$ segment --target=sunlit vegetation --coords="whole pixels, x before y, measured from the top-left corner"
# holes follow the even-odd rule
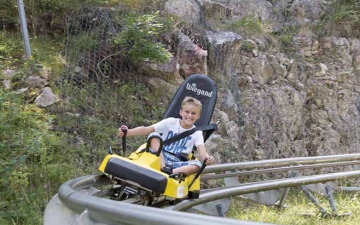
[[[119,76],[110,81],[102,82],[91,80],[87,83],[78,84],[62,78],[64,68],[70,63],[64,56],[66,41],[66,18],[84,6],[100,6],[110,11],[115,6],[128,13],[127,20],[120,21],[124,28],[113,40],[113,45],[127,48],[127,57],[135,61],[150,59],[154,61],[164,61],[168,59],[168,51],[173,43],[161,43],[160,38],[180,27],[175,26],[167,15],[156,13],[165,1],[125,0],[84,0],[80,1],[36,0],[24,0],[28,20],[32,57],[28,59],[23,58],[23,46],[18,21],[17,1],[0,1],[1,28],[0,39],[0,70],[15,70],[11,77],[0,72],[0,81],[11,80],[13,86],[9,89],[0,86],[0,224],[20,224],[28,225],[41,224],[45,207],[62,183],[80,176],[97,173],[98,162],[103,158],[109,146],[119,145],[119,140],[116,136],[117,127],[123,123],[138,125],[149,125],[160,119],[167,106],[168,90],[150,90],[141,78],[135,79],[139,74],[127,68],[126,74],[134,79],[123,79]],[[288,200],[286,209],[279,212],[276,208],[235,202],[228,213],[228,217],[279,224],[299,225],[318,224],[356,224],[360,218],[358,194],[343,194],[335,195],[339,213],[351,213],[350,217],[321,218],[316,208],[302,195],[293,194]],[[351,0],[338,0],[330,2],[330,6],[320,23],[321,35],[338,35],[348,37],[359,37],[359,1]],[[247,35],[260,35],[266,30],[259,20],[251,17],[238,18],[228,22],[223,20],[232,16],[226,10],[217,14],[217,18],[211,18],[213,8],[207,8],[205,14],[210,25],[219,25],[223,29]],[[59,96],[61,101],[47,109],[38,108],[33,101],[39,90],[33,88],[22,93],[18,90],[23,87],[23,80],[30,75],[39,75],[47,78],[53,91]],[[76,49],[87,49],[91,53],[100,46],[94,35],[79,35],[74,43],[78,45]],[[284,28],[282,33],[277,36],[284,46],[290,46],[292,38],[296,31],[292,28]],[[134,138],[129,143],[129,150],[133,149],[145,140]],[[252,44],[243,44],[242,49],[249,52],[253,49]],[[70,91],[74,94],[70,97],[65,94]],[[104,64],[104,71],[109,66]],[[77,57],[83,58],[85,54]]]
[[[333,212],[326,196],[316,196],[322,206],[328,213],[328,214],[321,213],[321,210],[317,207],[301,192],[297,192],[293,191],[289,196],[285,202],[285,207],[281,210],[276,206],[270,206],[272,207],[251,203],[246,203],[239,201],[233,201],[229,211],[227,217],[243,220],[282,225],[339,225],[337,224],[346,225],[353,225],[358,224],[360,212],[359,193],[349,193],[339,192],[334,195],[335,205],[338,212]]]

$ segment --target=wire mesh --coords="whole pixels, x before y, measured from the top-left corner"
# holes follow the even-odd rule
[[[119,140],[115,137],[117,128],[122,124],[126,124],[130,127],[151,125],[161,119],[173,94],[166,88],[153,88],[148,83],[148,78],[152,76],[162,77],[160,70],[144,69],[144,64],[134,64],[128,57],[124,57],[123,53],[129,50],[128,46],[120,47],[114,43],[116,37],[126,26],[125,21],[126,11],[87,7],[73,15],[69,15],[66,28],[66,44],[63,54],[67,63],[64,72],[59,78],[61,92],[62,108],[56,109],[64,112],[61,123],[70,132],[75,132],[91,154],[94,149],[102,149],[110,145],[118,145]],[[178,64],[178,72],[184,78],[193,73],[206,73],[216,82],[219,88],[224,87],[229,88],[236,102],[241,98],[238,88],[237,81],[239,74],[238,68],[241,61],[234,59],[227,59],[227,56],[236,55],[230,41],[225,41],[221,43],[210,43],[209,37],[206,33],[209,28],[206,22],[209,19],[204,17],[199,24],[185,25],[180,22],[173,27],[169,33],[162,33],[152,41],[161,42],[176,59]],[[239,143],[224,143],[224,151],[219,153],[224,161],[230,160],[240,160],[244,154],[239,153]],[[131,139],[129,151],[133,150],[145,139],[144,138]],[[205,59],[197,58],[196,52],[206,50],[208,55]],[[240,124],[242,115],[238,114],[238,119]],[[186,38],[182,40],[181,36],[185,34]],[[170,66],[170,64],[157,64],[161,65]],[[231,36],[231,38],[238,38],[238,36]],[[100,128],[104,132],[97,132]],[[170,69],[165,67],[165,71]]]
[[[48,109],[58,116],[55,122],[58,128],[76,136],[73,141],[76,148],[80,147],[84,153],[84,162],[90,162],[92,167],[97,168],[97,163],[102,160],[108,147],[121,147],[121,140],[116,137],[118,127],[123,124],[133,127],[150,125],[161,119],[170,98],[168,90],[155,89],[145,83],[147,75],[121,54],[125,49],[114,44],[114,39],[122,28],[122,12],[87,7],[73,15],[68,16],[66,30],[66,44],[63,53],[66,63],[64,70],[60,76],[58,82],[61,104]],[[135,137],[128,141],[128,153],[134,150],[145,141],[145,137]]]

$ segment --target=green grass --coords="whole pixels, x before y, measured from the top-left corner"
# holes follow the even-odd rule
[[[241,18],[231,22],[231,23],[227,25],[227,28],[231,30],[247,36],[248,35],[259,35],[263,33],[265,31],[264,30],[263,26],[259,20],[254,18],[250,16],[246,16]]]
[[[0,33],[0,69],[6,69],[13,66],[18,64],[19,61],[21,61],[21,58],[24,53],[23,46],[21,39],[21,35],[19,34],[9,34],[2,31]]]
[[[360,38],[360,31],[359,27],[360,23],[360,2],[357,0],[332,0],[328,6],[317,28],[317,33],[323,35],[344,37],[351,38],[349,37],[356,38]]]
[[[285,203],[285,207],[283,210],[279,211],[277,207],[273,206],[269,207],[252,203],[246,203],[238,201],[232,201],[232,204],[227,214],[227,217],[241,220],[283,225],[339,225],[337,224],[346,225],[354,225],[359,224],[360,216],[360,208],[359,193],[336,193],[334,196],[337,209],[340,216],[326,217],[323,218],[319,210],[305,195],[300,192],[294,192],[290,194]],[[316,196],[316,197],[324,208],[331,213],[330,205],[326,197],[322,196]]]
[[[61,56],[61,52],[64,48],[64,37],[59,36],[55,39],[47,36],[41,36],[34,38],[32,38],[30,43],[33,57],[36,61],[36,62],[40,62],[43,67],[51,68],[50,75],[50,79],[54,79],[58,77],[56,76],[61,73],[64,67],[64,60]]]
[[[24,99],[26,94],[18,94],[14,92],[4,90],[0,88],[0,149],[1,153],[0,158],[0,204],[2,209],[0,212],[0,224],[41,224],[42,218],[42,213],[47,203],[56,192],[59,186],[68,179],[81,175],[83,172],[80,167],[76,165],[76,160],[80,158],[76,151],[82,146],[77,146],[63,145],[67,142],[65,134],[48,131],[48,127],[55,116],[49,114],[32,104],[25,104]]]

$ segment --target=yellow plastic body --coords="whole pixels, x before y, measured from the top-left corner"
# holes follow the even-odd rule
[[[153,154],[148,152],[142,151],[145,147],[146,144],[143,144],[134,152],[127,158],[115,154],[107,155],[102,162],[98,170],[105,173],[105,169],[108,162],[112,157],[116,157],[129,163],[132,163],[147,169],[154,171],[163,175],[167,178],[167,183],[166,187],[165,192],[161,194],[171,198],[180,199],[187,197],[190,191],[200,191],[200,177],[194,182],[189,191],[188,187],[195,175],[190,175],[186,177],[184,181],[180,182],[174,178],[170,178],[169,175],[160,171],[160,158]]]

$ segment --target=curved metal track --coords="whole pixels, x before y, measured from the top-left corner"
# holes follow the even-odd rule
[[[96,176],[87,176],[78,178],[65,183],[59,188],[58,196],[62,203],[72,211],[87,218],[87,221],[99,222],[103,224],[115,224],[138,225],[148,224],[171,225],[195,224],[202,225],[216,225],[220,224],[229,225],[265,225],[265,223],[259,223],[229,219],[175,211],[124,203],[120,201],[115,201],[84,194],[83,191],[98,185],[107,183],[109,179],[101,175]],[[45,225],[50,221],[50,215],[43,220]],[[74,224],[81,224],[83,221],[76,223],[76,220]],[[53,220],[51,224],[55,224]]]
[[[185,200],[181,202],[174,206],[170,207],[173,210],[183,211],[192,207],[203,203],[212,201],[232,196],[235,196],[255,192],[272,190],[281,188],[302,186],[308,184],[323,183],[340,179],[354,177],[360,177],[360,170],[358,171],[352,171],[337,173],[328,174],[322,175],[318,175],[303,177],[290,178],[279,180],[275,180],[264,182],[258,182],[258,183],[232,187],[226,187],[219,190],[204,193],[197,199],[189,200]]]
[[[288,158],[280,159],[276,159],[257,161],[241,162],[221,164],[213,165],[209,166],[204,169],[203,173],[212,173],[230,171],[237,169],[245,170],[246,169],[264,168],[271,167],[281,167],[299,165],[322,164],[326,163],[339,162],[351,161],[360,160],[360,154],[357,153],[355,154],[331,155],[327,156],[305,157]],[[318,166],[320,169],[323,166]]]
[[[189,210],[193,207],[197,207],[202,204],[220,200],[234,196],[256,193],[284,188],[297,187],[305,185],[323,183],[340,179],[354,177],[360,177],[360,170],[343,172],[290,178],[278,180],[271,180],[245,184],[235,183],[235,186],[201,190],[200,199],[184,200],[175,205],[161,209],[130,204],[121,201],[117,201],[91,196],[94,192],[95,187],[106,185],[111,183],[109,178],[102,175],[81,177],[67,182],[61,185],[58,194],[59,204],[64,204],[71,212],[80,215],[77,220],[86,218],[90,221],[100,222],[106,224],[125,224],[134,225],[147,223],[163,225],[182,224],[188,223],[193,225],[195,220],[199,224],[245,224],[258,225],[264,223],[259,223],[227,219],[182,212],[175,212]],[[202,179],[219,179],[229,177],[236,177],[243,175],[271,172],[288,171],[294,171],[304,169],[330,167],[349,165],[355,165],[360,163],[360,154],[350,154],[346,155],[341,155],[310,157],[306,157],[248,162],[232,163],[209,166],[204,170]],[[52,212],[51,207],[47,207],[44,218],[44,225],[53,224],[46,222],[57,212]]]

